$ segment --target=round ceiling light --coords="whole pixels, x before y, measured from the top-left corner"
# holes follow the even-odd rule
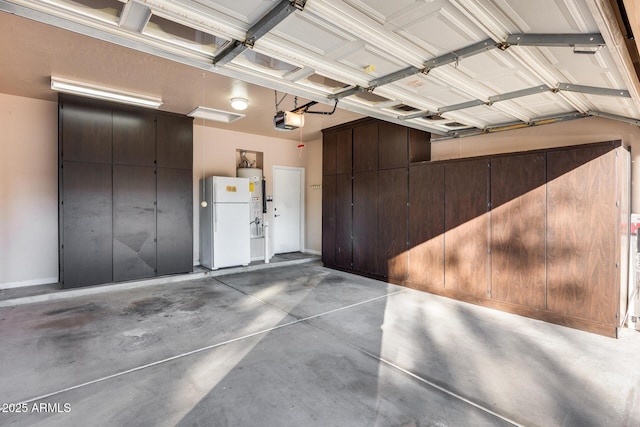
[[[245,110],[248,106],[248,100],[244,98],[232,98],[231,101],[231,107],[236,110],[240,111]]]

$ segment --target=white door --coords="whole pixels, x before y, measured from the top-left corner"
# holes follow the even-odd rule
[[[283,253],[299,251],[303,250],[304,220],[304,168],[298,168],[274,166],[273,185],[274,228],[273,226],[274,253]]]

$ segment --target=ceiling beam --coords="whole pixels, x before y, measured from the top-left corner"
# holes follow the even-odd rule
[[[427,72],[437,67],[456,62],[461,58],[471,56],[491,50],[499,46],[491,39],[487,39],[477,43],[431,59],[425,62],[424,65]]]
[[[227,64],[248,48],[252,48],[257,40],[261,38],[296,10],[303,10],[307,0],[281,0],[275,6],[253,25],[249,29],[246,34],[244,41],[234,40],[218,54],[213,58],[213,64],[220,66]]]
[[[596,47],[603,46],[606,44],[601,34],[597,33],[589,34],[511,34],[506,37],[504,47],[515,46],[553,47],[573,47],[580,46],[585,47],[589,46]]]
[[[356,86],[333,94],[328,95],[328,99],[341,99],[355,94],[360,93],[367,91],[367,88],[364,88],[360,86]]]
[[[627,123],[636,126],[640,126],[640,120],[635,119],[618,115],[601,112],[594,111],[590,111],[586,114],[592,116],[604,118],[615,120]]]
[[[621,89],[614,89],[579,85],[567,83],[559,83],[556,90],[574,92],[586,94],[618,97],[631,98],[629,91]]]
[[[487,101],[477,100],[473,100],[471,101],[465,102],[453,105],[442,107],[438,109],[438,113],[443,113],[465,109],[487,104]]]
[[[440,138],[432,139],[431,142],[434,143],[452,139],[469,137],[505,131],[525,128],[534,126],[538,126],[566,121],[583,118],[588,116],[577,111],[563,114],[541,117],[528,122],[513,122],[500,124],[485,128],[486,129],[479,129],[452,131],[448,132],[446,136]]]
[[[492,96],[488,98],[490,103],[508,100],[527,96],[551,90],[548,86],[544,85],[533,87],[521,90],[506,93]]]

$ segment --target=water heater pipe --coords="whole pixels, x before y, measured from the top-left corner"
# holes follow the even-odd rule
[[[268,221],[264,221],[263,227],[264,239],[264,260],[265,264],[269,264],[269,240],[268,235],[269,237],[268,228]]]

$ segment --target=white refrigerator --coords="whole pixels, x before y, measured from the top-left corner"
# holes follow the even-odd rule
[[[205,178],[200,181],[200,194],[207,203],[205,207],[200,206],[200,261],[202,266],[212,270],[230,266],[249,265],[251,256],[250,251],[250,186],[248,178],[221,177],[214,176]]]

